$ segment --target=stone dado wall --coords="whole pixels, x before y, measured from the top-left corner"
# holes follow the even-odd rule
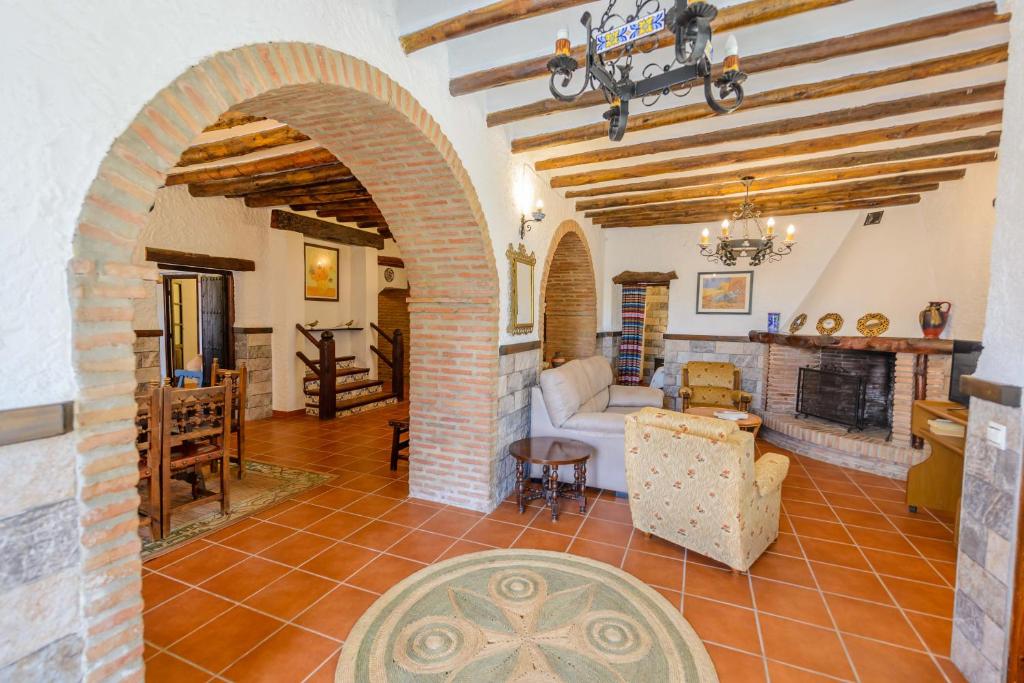
[[[1024,412],[1019,408],[1012,408],[973,398],[970,407],[959,536],[957,577],[952,642],[952,657],[967,679],[975,683],[995,683],[1006,680],[1007,656],[1011,618],[1014,566],[1014,544],[1017,536],[1018,512],[1016,500],[1021,473],[1021,461],[1024,451],[1022,436]],[[986,442],[986,430],[990,420],[1007,426],[1007,449],[1001,450]]]
[[[160,361],[162,337],[157,335],[149,334],[149,331],[137,331],[133,348],[135,355],[135,373],[137,385],[137,393],[141,393],[148,386],[154,383],[159,383],[162,377]]]
[[[665,286],[650,286],[646,288],[645,313],[644,319],[645,329],[642,376],[644,384],[649,384],[654,372],[655,359],[664,358],[665,350],[665,342],[664,337],[668,324],[669,287]]]
[[[235,367],[237,368],[244,364],[248,370],[247,386],[246,417],[247,421],[268,418],[272,416],[272,332],[268,327],[256,332],[254,328],[234,328],[235,354]]]
[[[512,492],[515,481],[515,460],[508,455],[508,446],[515,441],[530,436],[530,389],[538,383],[542,360],[540,348],[505,354],[500,357],[498,401],[498,456],[494,472],[494,488],[497,500],[502,500]]]

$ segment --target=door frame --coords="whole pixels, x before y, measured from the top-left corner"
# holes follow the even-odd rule
[[[164,301],[169,300],[169,291],[167,280],[176,277],[187,278],[192,277],[196,278],[198,288],[198,275],[202,274],[223,276],[226,280],[227,288],[227,322],[225,358],[221,360],[223,369],[235,369],[235,336],[234,332],[235,314],[235,292],[233,272],[228,270],[211,269],[162,263],[156,265],[160,271],[175,271],[170,273],[161,273],[163,283]],[[173,352],[170,334],[170,314],[168,306],[164,305],[164,343],[169,370],[171,366],[171,356]],[[197,326],[201,325],[201,313],[197,305]],[[197,290],[197,300],[199,299]]]

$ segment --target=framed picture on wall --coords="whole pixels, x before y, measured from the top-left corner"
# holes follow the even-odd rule
[[[736,272],[714,273],[704,272],[698,273],[698,281],[696,307],[696,314],[728,314],[747,315],[751,314],[752,302],[753,270]]]
[[[306,300],[319,301],[339,301],[339,275],[338,271],[339,257],[339,249],[306,243],[304,247],[304,295]]]

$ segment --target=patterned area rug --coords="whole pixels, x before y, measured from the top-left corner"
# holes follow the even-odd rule
[[[245,477],[240,480],[236,478],[236,467],[232,465],[230,490],[231,510],[229,515],[221,515],[219,500],[197,505],[172,514],[171,533],[159,541],[153,541],[147,519],[140,517],[140,534],[143,540],[142,559],[149,559],[183,542],[209,532],[272,505],[285,498],[322,484],[335,476],[294,468],[247,460]],[[175,479],[172,483],[172,497],[179,502],[191,501],[191,485]],[[219,475],[204,472],[205,486],[216,492],[219,488]]]
[[[528,550],[495,550],[462,556],[433,565],[405,579],[379,598],[358,621],[344,645],[336,676],[337,683],[362,682],[545,682],[715,683],[719,679],[700,639],[674,606],[643,582],[610,565],[570,554]]]

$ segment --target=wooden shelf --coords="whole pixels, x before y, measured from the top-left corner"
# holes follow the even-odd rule
[[[362,327],[342,327],[320,328],[307,328],[303,328],[308,332],[341,331],[349,330],[350,331],[361,331],[365,329]]]

